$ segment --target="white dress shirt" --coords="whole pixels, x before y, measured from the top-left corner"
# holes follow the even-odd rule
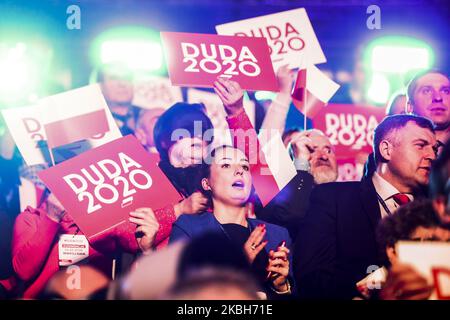
[[[391,213],[393,213],[397,210],[399,206],[395,200],[393,199],[393,195],[400,193],[396,188],[383,178],[376,172],[373,174],[372,181],[376,191],[381,198],[384,202]],[[385,209],[382,204],[378,201],[382,218],[388,216],[389,214]],[[406,194],[411,201],[415,200],[414,199],[412,194]]]

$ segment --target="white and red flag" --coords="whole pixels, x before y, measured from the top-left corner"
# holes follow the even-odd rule
[[[39,102],[42,112],[41,118],[43,123],[48,145],[50,149],[64,145],[87,139],[91,144],[92,147],[97,147],[111,141],[121,137],[120,132],[111,114],[98,84],[93,84],[48,97],[43,99]]]
[[[100,134],[103,134],[109,130],[109,128],[105,110],[98,110],[70,118],[64,119],[49,123],[44,126],[47,137],[47,143],[50,149],[82,140],[87,139]]]
[[[306,68],[299,70],[298,73],[296,82],[292,92],[292,96],[293,102],[297,109],[307,117],[312,118],[324,107],[340,87],[340,85],[336,83],[314,65],[311,65]]]

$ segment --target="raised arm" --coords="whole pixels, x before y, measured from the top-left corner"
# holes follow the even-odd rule
[[[275,132],[279,133],[281,137],[283,133],[285,128],[286,119],[292,99],[291,98],[291,92],[294,79],[294,75],[293,71],[288,68],[288,65],[284,65],[278,69],[277,74],[277,78],[279,85],[280,90],[277,94],[275,98],[270,105],[268,109],[262,124],[261,129],[262,132],[267,131],[270,136]]]

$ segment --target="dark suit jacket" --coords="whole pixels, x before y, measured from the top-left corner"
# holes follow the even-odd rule
[[[310,196],[312,190],[314,186],[314,179],[308,172],[299,170],[296,175],[274,198],[266,207],[255,207],[255,213],[258,218],[271,223],[287,228],[291,237],[295,242],[298,226],[301,220],[305,215],[309,204]]]
[[[374,186],[370,178],[358,182],[345,182],[324,184],[316,186],[311,194],[310,205],[306,215],[299,227],[298,234],[294,248],[294,273],[300,298],[317,298],[350,299],[357,295],[356,283],[367,275],[368,267],[375,265],[381,265],[378,248],[376,241],[375,230],[381,217],[379,206]]]
[[[181,215],[173,225],[169,241],[171,243],[180,239],[192,238],[209,231],[216,232],[223,232],[221,226],[212,213],[208,212],[194,215],[186,215],[188,214]],[[268,253],[271,250],[276,250],[281,241],[286,241],[286,246],[291,249],[292,243],[288,233],[285,228],[256,219],[247,219],[251,231],[259,224],[265,224],[267,232],[265,238],[268,242],[265,248]]]

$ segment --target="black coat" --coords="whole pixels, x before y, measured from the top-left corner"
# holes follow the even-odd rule
[[[311,194],[309,208],[305,217],[300,224],[294,250],[294,275],[296,279],[299,293],[301,298],[317,298],[350,299],[357,295],[356,286],[357,282],[367,276],[367,271],[375,265],[380,266],[381,262],[375,234],[378,223],[381,218],[381,214],[374,186],[370,178],[359,182],[350,182],[330,183],[316,186]]]
[[[311,192],[314,186],[314,180],[312,175],[305,171],[298,170],[296,175],[274,198],[266,207],[255,208],[255,213],[258,218],[271,223],[279,225],[288,229],[290,235],[293,240],[295,240],[297,233],[297,229],[301,219],[305,216],[308,206]]]

